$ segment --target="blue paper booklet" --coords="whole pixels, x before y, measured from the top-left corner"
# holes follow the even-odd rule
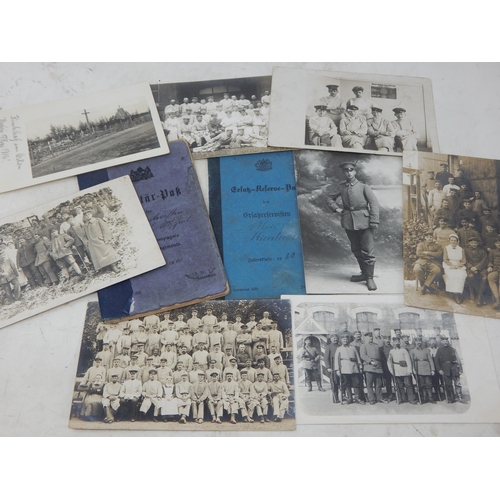
[[[223,296],[228,293],[228,285],[224,268],[207,212],[188,146],[184,141],[172,141],[170,145],[170,154],[114,167],[78,176],[79,187],[83,189],[125,175],[130,176],[166,261],[166,266],[99,291],[99,301],[102,317],[107,320],[131,316],[138,316],[145,312],[167,310]]]
[[[298,294],[305,293],[304,273],[296,193],[293,154],[290,150],[279,152],[212,158],[208,159],[209,181],[210,215],[223,260],[231,290],[226,299],[276,298],[284,294]]]

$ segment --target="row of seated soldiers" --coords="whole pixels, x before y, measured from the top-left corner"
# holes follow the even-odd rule
[[[368,332],[363,336],[360,331],[354,332],[354,340],[350,341],[350,334],[346,332],[333,335],[325,350],[324,357],[325,366],[330,376],[333,403],[349,404],[353,402],[363,404],[389,403],[396,400],[398,405],[407,402],[414,404],[435,403],[445,399],[449,403],[459,402],[466,404],[462,394],[460,376],[463,371],[460,358],[456,350],[451,346],[448,338],[440,333],[440,328],[435,329],[436,335],[424,338],[421,329],[416,329],[411,343],[409,335],[401,333],[401,329],[394,329],[391,342],[391,335],[380,335],[380,328],[375,328],[373,332]],[[320,378],[318,373],[318,388]]]
[[[179,312],[176,321],[170,318],[176,314],[168,312],[163,315],[163,320],[156,314],[115,324],[99,323],[96,330],[97,350],[103,350],[104,342],[108,343],[109,356],[112,360],[117,355],[123,354],[123,349],[127,348],[129,354],[142,344],[146,354],[153,355],[155,349],[163,353],[169,351],[169,357],[181,356],[183,346],[189,356],[201,351],[204,355],[198,354],[200,360],[215,351],[225,355],[242,356],[247,355],[253,359],[257,356],[271,354],[273,347],[278,354],[285,348],[283,333],[277,329],[278,323],[270,318],[270,312],[264,311],[262,318],[257,321],[255,313],[249,313],[247,323],[242,322],[242,315],[236,313],[234,321],[228,319],[227,314],[223,313],[220,320],[213,314],[211,308],[207,308],[205,314],[199,318],[197,309],[191,310],[191,318],[185,320],[184,314]]]
[[[425,236],[413,240],[420,240],[410,256],[413,262],[413,270],[420,283],[422,294],[430,293],[434,294],[438,291],[434,284],[440,280],[443,272],[443,262],[445,258],[445,251],[450,242],[450,237],[456,237],[463,252],[463,263],[469,287],[476,298],[476,305],[481,308],[486,302],[485,293],[488,284],[494,300],[493,307],[498,310],[500,306],[500,284],[499,280],[500,266],[500,236],[494,226],[494,222],[488,220],[484,222],[485,230],[481,233],[477,232],[474,220],[465,215],[461,219],[461,227],[456,231],[450,227],[448,219],[442,217],[438,217],[438,227],[422,231]]]
[[[289,389],[288,372],[282,363],[281,356],[277,355],[271,370],[265,367],[263,359],[259,360],[257,370],[250,365],[240,370],[236,367],[235,358],[231,358],[228,365],[222,370],[212,361],[208,370],[201,370],[198,362],[194,362],[192,370],[188,372],[183,368],[183,363],[179,362],[174,372],[166,366],[166,359],[162,358],[159,368],[152,367],[152,358],[148,358],[146,366],[140,368],[134,360],[125,370],[119,366],[119,360],[115,358],[112,369],[106,370],[101,364],[101,356],[97,355],[91,368],[87,371],[78,389],[87,391],[80,417],[89,420],[104,420],[107,424],[119,419],[134,421],[138,418],[156,421],[160,418],[164,421],[179,418],[180,423],[186,423],[189,417],[201,424],[205,419],[205,411],[208,410],[214,423],[221,423],[225,411],[230,422],[236,425],[239,412],[243,421],[252,422],[255,411],[261,423],[269,421],[269,409],[271,405],[274,421],[278,422],[282,420],[288,408]]]

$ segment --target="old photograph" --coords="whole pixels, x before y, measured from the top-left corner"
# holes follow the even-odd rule
[[[489,393],[487,382],[495,373],[488,347],[488,341],[475,333],[472,318],[455,316],[453,313],[406,307],[400,295],[386,295],[385,300],[369,295],[357,297],[335,296],[297,296],[292,298],[293,324],[296,371],[297,416],[301,415],[300,423],[324,423],[338,421],[401,422],[475,421],[468,415],[471,411],[485,419],[492,418],[491,408],[498,405],[498,394]],[[473,392],[479,384],[480,390]]]
[[[405,302],[409,305],[454,312],[500,318],[500,226],[498,215],[500,176],[500,164],[498,160],[439,154],[412,153],[404,156],[404,283]]]
[[[237,301],[210,301],[158,315],[151,314],[117,323],[102,322],[98,302],[89,302],[86,315],[69,422],[69,427],[81,429],[187,430],[287,431],[295,429],[295,409],[291,315],[290,302],[286,300],[241,300]]]
[[[273,111],[270,122],[269,144],[273,146],[337,150],[346,149],[388,154],[406,151],[438,151],[438,146],[431,85],[428,79],[392,76],[325,72],[292,68],[276,67],[273,72]]]
[[[402,202],[401,187],[402,161],[400,157],[389,156],[361,155],[348,152],[329,152],[304,150],[294,152],[297,192],[307,293],[364,293],[368,290],[373,293],[401,293],[403,272],[402,253]]]
[[[194,160],[211,157],[262,152],[267,148],[269,119],[271,99],[271,76],[264,76],[179,83],[168,83],[152,84],[151,88],[163,125],[164,131],[168,141],[183,139],[189,143]]]
[[[165,262],[129,177],[123,177],[80,192],[73,196],[51,202],[0,221],[0,327],[2,327],[155,268],[162,266]]]
[[[149,86],[143,84],[92,94],[75,96],[67,99],[39,104],[13,110],[1,111],[0,120],[5,137],[14,144],[2,149],[2,167],[6,172],[6,181],[2,190],[6,191],[102,168],[168,153],[168,148]]]

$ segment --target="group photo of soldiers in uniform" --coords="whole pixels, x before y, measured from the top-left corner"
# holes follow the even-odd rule
[[[498,203],[497,184],[500,178],[500,169],[496,161],[444,155],[434,155],[429,158],[418,158],[418,168],[405,168],[406,180],[404,188],[404,251],[405,273],[405,301],[411,305],[496,317],[500,317],[500,226],[498,215]]]
[[[16,315],[26,309],[42,305],[48,301],[69,293],[82,292],[92,284],[94,280],[107,274],[116,277],[135,259],[133,252],[127,252],[131,249],[130,228],[121,209],[122,201],[114,195],[111,188],[103,188],[93,193],[77,196],[60,204],[49,210],[0,227],[0,302],[2,306],[0,317],[6,319]]]
[[[267,149],[269,115],[271,99],[271,77],[248,78],[173,84],[160,84],[152,87],[165,133],[168,141],[182,139],[188,143],[195,159],[223,154],[237,154],[255,152],[254,149]]]
[[[297,387],[299,402],[309,413],[339,413],[333,407],[351,405],[383,407],[377,413],[385,413],[396,404],[403,413],[418,411],[403,408],[423,406],[429,411],[448,412],[465,412],[470,399],[465,378],[456,325],[452,314],[407,308],[400,304],[372,304],[364,306],[360,304],[335,304],[307,303],[299,306],[300,316],[296,316],[295,333],[299,377]],[[456,409],[455,404],[464,405],[464,410]]]
[[[407,100],[407,93],[402,91],[397,85],[380,85],[369,83],[357,84],[351,87],[350,82],[336,80],[323,86],[318,83],[312,91],[306,114],[306,132],[305,145],[329,148],[341,148],[384,152],[389,153],[406,151],[429,150],[421,133],[423,116],[413,103],[404,104],[398,96],[398,92],[404,93]]]
[[[165,425],[175,428],[184,424],[199,424],[201,428],[214,424],[218,429],[251,424],[248,429],[279,424],[279,429],[294,429],[293,365],[290,305],[288,301],[270,300],[246,301],[210,301],[199,305],[113,323],[102,322],[97,301],[89,303],[84,330],[72,407],[70,425],[80,429],[84,422],[94,425],[113,424],[121,428],[131,428],[135,425]]]

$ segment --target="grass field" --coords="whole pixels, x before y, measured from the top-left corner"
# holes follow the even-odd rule
[[[120,132],[115,133],[79,147],[32,167],[32,173],[35,178],[80,167],[118,158],[160,147],[159,144],[153,122],[148,122]]]

